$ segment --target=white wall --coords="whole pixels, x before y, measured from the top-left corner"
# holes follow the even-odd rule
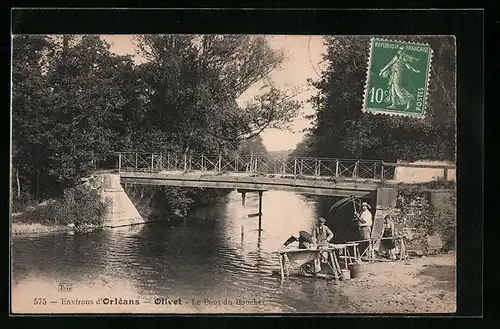
[[[423,182],[427,182],[435,180],[438,178],[443,178],[444,173],[444,169],[424,168],[398,167],[396,167],[395,178],[397,182],[413,183]],[[456,165],[450,162],[436,161],[429,161],[421,160],[423,161],[411,162],[409,164],[436,165]],[[448,180],[456,181],[456,169],[448,169]],[[400,160],[398,163],[402,163]]]

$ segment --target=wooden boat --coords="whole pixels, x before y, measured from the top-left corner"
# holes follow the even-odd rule
[[[310,249],[303,249],[295,247],[282,247],[278,252],[280,267],[280,271],[273,271],[273,275],[280,275],[283,282],[286,276],[297,276],[314,277],[328,279],[334,279],[337,283],[342,277],[342,269],[339,262],[339,257],[342,261],[342,264],[346,270],[349,265],[359,261],[357,250],[358,243],[349,243],[345,244],[329,244],[328,246]],[[350,247],[354,248],[353,257],[349,252]],[[316,263],[316,271],[313,269]],[[318,267],[322,268],[318,272]]]

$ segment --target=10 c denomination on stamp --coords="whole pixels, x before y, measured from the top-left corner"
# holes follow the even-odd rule
[[[428,85],[430,73],[432,54],[432,48],[427,44],[414,43],[373,38],[371,42],[368,69],[363,102],[363,112],[406,116],[422,118],[425,116],[425,110],[428,99]]]

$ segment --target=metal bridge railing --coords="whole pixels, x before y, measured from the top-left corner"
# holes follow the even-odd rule
[[[196,171],[220,173],[243,173],[300,177],[335,177],[382,180],[390,180],[394,178],[395,167],[382,161],[324,158],[296,157],[274,157],[254,155],[247,156],[235,155],[156,153],[126,152],[118,152],[118,171],[123,172],[145,172],[158,173],[164,171],[172,171],[191,172]]]
[[[436,168],[444,170],[444,179],[447,180],[449,169],[455,169],[455,166],[443,165],[427,165],[396,163],[391,163],[380,160],[362,160],[330,158],[292,157],[276,157],[257,155],[250,155],[246,156],[222,154],[189,154],[167,153],[118,152],[118,172],[146,172],[155,173],[172,171],[189,172],[197,171],[219,173],[246,173],[258,175],[272,175],[284,177],[309,177],[367,179],[378,180],[394,180],[396,167]]]

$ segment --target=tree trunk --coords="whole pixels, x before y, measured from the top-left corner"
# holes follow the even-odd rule
[[[17,190],[17,196],[18,200],[20,199],[21,195],[20,185],[19,174],[19,170],[20,169],[16,168],[16,174]]]
[[[39,197],[40,185],[40,177],[39,160],[39,154],[37,149],[36,162],[37,166],[36,171],[36,190],[35,197],[38,202]]]

